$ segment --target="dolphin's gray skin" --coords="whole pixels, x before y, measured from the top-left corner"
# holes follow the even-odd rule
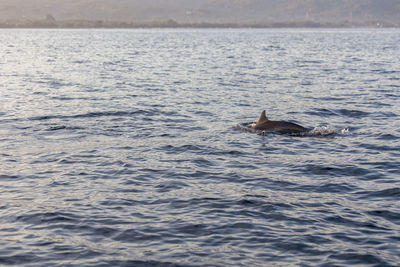
[[[284,121],[272,121],[267,118],[265,114],[265,109],[261,114],[261,115],[257,123],[251,125],[250,127],[254,129],[254,130],[261,131],[274,132],[286,134],[295,134],[299,133],[308,132],[308,129],[305,128],[297,124]]]

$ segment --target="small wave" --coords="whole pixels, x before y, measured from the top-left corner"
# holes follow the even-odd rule
[[[43,116],[39,116],[31,117],[28,119],[34,121],[39,120],[48,120],[57,118],[61,118],[63,116],[49,115],[45,115]]]
[[[382,209],[384,210],[378,210],[375,209],[368,211],[367,214],[388,220],[389,222],[398,223],[400,222],[400,213],[388,210]]]
[[[356,193],[363,196],[361,198],[365,199],[376,198],[389,198],[398,199],[399,196],[400,198],[400,188],[398,187],[393,187],[395,188],[390,188],[382,190],[376,191],[364,191],[358,192]]]
[[[316,108],[311,111],[306,112],[306,114],[314,116],[325,117],[336,116],[337,114],[333,111],[328,109],[320,108]]]
[[[366,117],[370,115],[370,113],[358,110],[341,109],[336,111],[338,112],[338,113],[344,116],[358,118]]]
[[[145,267],[149,266],[162,267],[160,266],[167,267],[180,267],[184,266],[188,267],[193,266],[198,266],[196,265],[190,265],[186,264],[182,265],[177,263],[158,261],[149,261],[129,260],[109,260],[111,261],[106,261],[103,266],[128,266]],[[78,266],[80,265],[75,265]]]
[[[198,153],[204,150],[205,149],[201,147],[196,145],[186,145],[188,144],[180,146],[166,145],[161,147],[160,150],[164,151],[167,153],[174,154],[180,152],[178,153],[187,152],[194,152]]]
[[[65,129],[68,127],[64,125],[60,125],[58,126],[54,126],[50,127],[47,129],[45,130],[48,131],[55,131]]]
[[[359,110],[341,109],[324,109],[316,108],[309,112],[306,112],[306,114],[313,115],[323,116],[327,117],[334,116],[343,116],[355,118],[360,118],[369,116],[371,114],[368,112],[363,111]]]
[[[22,178],[22,177],[15,175],[0,174],[0,181],[14,181],[18,179]],[[6,154],[2,154],[3,157]]]
[[[50,131],[67,130],[76,130],[85,129],[82,127],[74,126],[58,125],[54,125],[56,126],[52,126],[44,130],[46,131]]]
[[[72,213],[58,212],[34,212],[36,213],[32,213],[24,214],[20,215],[15,218],[16,221],[30,223],[34,225],[43,224],[56,223],[65,222],[76,223],[81,217],[78,215]]]
[[[86,118],[101,117],[105,117],[112,116],[110,117],[116,116],[120,117],[119,116],[123,117],[124,116],[128,116],[138,114],[140,114],[144,112],[140,110],[141,111],[116,111],[98,112],[91,112],[83,114],[73,115],[75,116],[69,116],[72,118]]]
[[[150,112],[142,110],[141,110],[138,110],[134,111],[116,111],[96,112],[91,112],[82,114],[70,115],[51,115],[37,116],[28,118],[28,119],[33,121],[40,120],[63,119],[74,118],[84,118],[105,117],[115,117],[115,116],[119,117],[130,116],[140,114],[146,114]]]

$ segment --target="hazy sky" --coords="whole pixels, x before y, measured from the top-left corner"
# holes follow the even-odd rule
[[[168,0],[129,0],[17,0],[0,0],[0,19],[38,19],[45,18],[47,14],[51,14],[57,19],[94,19],[128,21],[148,21],[173,19],[180,22],[260,22],[283,21],[302,21],[306,20],[321,21],[341,21],[350,20],[365,21],[384,20],[400,23],[400,0],[305,0],[301,1],[295,0]]]

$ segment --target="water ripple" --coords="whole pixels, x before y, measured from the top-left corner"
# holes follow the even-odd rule
[[[399,266],[400,187],[399,180],[400,134],[398,124],[398,67],[400,36],[396,29],[328,29],[232,29],[42,30],[0,30],[0,50],[4,67],[1,73],[0,108],[0,265],[11,266],[349,266]],[[310,128],[308,134],[290,135],[251,131],[246,122],[253,122],[264,109],[275,120],[294,121]]]

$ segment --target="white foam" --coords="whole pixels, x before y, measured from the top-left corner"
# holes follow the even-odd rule
[[[318,126],[316,127],[308,133],[309,135],[316,136],[324,136],[336,134],[347,134],[349,133],[349,129],[346,128],[341,130],[338,130],[330,126]]]

